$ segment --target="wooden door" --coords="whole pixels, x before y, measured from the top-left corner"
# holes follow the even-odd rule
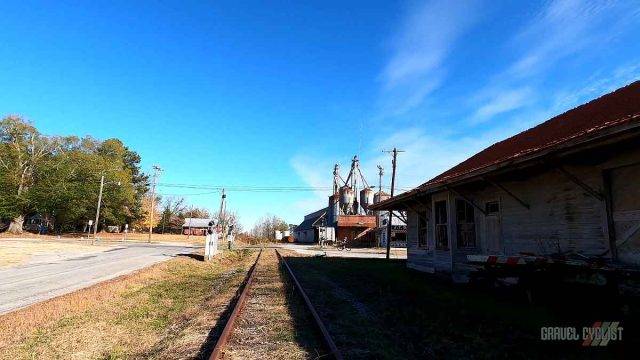
[[[616,240],[615,244],[617,251],[619,261],[624,263],[640,265],[640,163],[611,170],[609,175],[611,198],[611,208],[614,231]]]
[[[500,211],[500,206],[498,201],[492,201],[485,204],[486,215],[485,218],[485,251],[489,254],[503,254],[502,245],[502,231]]]

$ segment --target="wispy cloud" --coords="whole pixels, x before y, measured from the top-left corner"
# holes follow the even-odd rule
[[[393,147],[406,151],[398,155],[397,188],[402,189],[408,189],[419,185],[439,174],[492,144],[520,131],[524,130],[544,114],[539,116],[507,122],[498,128],[489,129],[483,132],[461,136],[454,134],[448,136],[444,134],[430,133],[425,129],[416,127],[402,129],[388,135],[374,140],[371,145],[375,149],[389,149]],[[390,155],[378,152],[380,155],[370,157],[362,161],[362,168],[366,175],[371,176],[376,173],[376,165],[380,164],[387,168],[385,182],[389,186],[391,160]]]
[[[553,92],[551,108],[556,112],[565,110],[612,91],[622,86],[638,80],[640,80],[640,59],[618,67],[612,72],[608,74],[597,73],[586,79],[582,85],[578,86],[574,86],[564,87]]]
[[[560,60],[592,45],[597,42],[601,43],[614,37],[619,33],[619,29],[630,23],[624,20],[638,16],[638,9],[637,2],[629,1],[594,1],[572,0],[557,0],[551,2],[538,13],[529,24],[524,27],[512,40],[514,47],[523,47],[527,50],[509,67],[506,73],[509,76],[522,77],[534,75]]]
[[[529,104],[534,104],[543,94],[533,84],[540,82],[545,76],[545,71],[552,68],[562,60],[569,59],[573,62],[579,61],[581,54],[586,50],[593,50],[614,39],[632,24],[637,24],[640,15],[640,7],[636,1],[608,1],[556,0],[548,3],[518,32],[508,42],[510,47],[517,54],[515,60],[495,76],[491,81],[478,91],[475,97],[476,109],[468,122],[475,124],[488,121],[493,117],[502,113],[519,109]],[[546,89],[543,93],[549,93]]]
[[[472,123],[477,124],[485,121],[493,116],[511,111],[519,108],[532,101],[533,92],[530,87],[524,87],[509,90],[501,93],[497,96],[492,97],[489,101],[476,110],[472,118]]]
[[[331,182],[332,162],[327,159],[320,159],[303,155],[296,155],[290,161],[290,165],[298,176],[309,186],[322,188],[331,186]],[[317,210],[327,205],[329,192],[325,191],[313,191],[311,196],[293,203],[294,211],[303,214]]]
[[[396,115],[403,113],[420,105],[426,96],[437,88],[442,82],[446,73],[446,69],[443,65],[445,60],[452,50],[457,40],[478,18],[479,10],[478,1],[457,1],[433,0],[409,9],[397,33],[391,40],[392,55],[380,76],[383,86],[383,105],[385,113]]]

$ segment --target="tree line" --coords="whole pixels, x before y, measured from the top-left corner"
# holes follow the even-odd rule
[[[6,230],[21,234],[25,219],[34,214],[42,215],[56,233],[84,231],[89,221],[95,218],[101,176],[105,177],[98,230],[102,230],[105,226],[129,224],[131,229],[148,230],[152,203],[154,207],[153,227],[155,232],[179,232],[185,218],[206,218],[219,217],[206,209],[187,205],[183,198],[170,196],[163,200],[157,193],[151,202],[149,175],[144,173],[140,167],[141,157],[117,138],[101,141],[88,136],[48,136],[43,134],[30,122],[19,116],[9,115],[0,120],[0,231]],[[225,212],[223,221],[242,232],[237,212]]]
[[[57,231],[72,231],[82,229],[95,214],[101,175],[105,177],[101,215],[101,224],[132,224],[144,218],[143,202],[149,188],[149,176],[140,170],[140,155],[126,147],[119,139],[98,140],[91,137],[63,136],[45,136],[34,125],[20,116],[10,115],[0,120],[0,219],[10,223],[8,230],[17,233],[21,232],[25,216],[38,213],[45,216]]]

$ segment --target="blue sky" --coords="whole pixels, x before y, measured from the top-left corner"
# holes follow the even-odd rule
[[[396,146],[406,151],[399,158],[398,182],[401,189],[415,186],[485,147],[584,102],[640,78],[640,3],[636,1],[560,1],[324,1],[312,2],[184,1],[81,1],[2,2],[3,25],[0,34],[0,114],[21,113],[47,134],[88,134],[101,139],[117,137],[142,155],[145,170],[158,163],[164,170],[160,183],[239,186],[330,186],[333,163],[347,167],[351,156],[359,153],[366,176],[375,183],[376,164],[390,168],[390,158],[381,151]],[[326,204],[327,192],[263,193],[230,192],[229,207],[238,210],[247,228],[259,217],[269,212],[297,224],[303,215]],[[219,196],[201,190],[160,187],[162,194],[183,194],[189,203],[216,210]]]

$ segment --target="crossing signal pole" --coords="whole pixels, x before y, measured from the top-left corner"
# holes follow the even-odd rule
[[[218,218],[218,221],[221,228],[222,236],[222,243],[223,241],[223,244],[227,237],[226,234],[226,221],[225,216],[226,200],[226,196],[224,188],[223,187],[222,191],[220,207]]]

